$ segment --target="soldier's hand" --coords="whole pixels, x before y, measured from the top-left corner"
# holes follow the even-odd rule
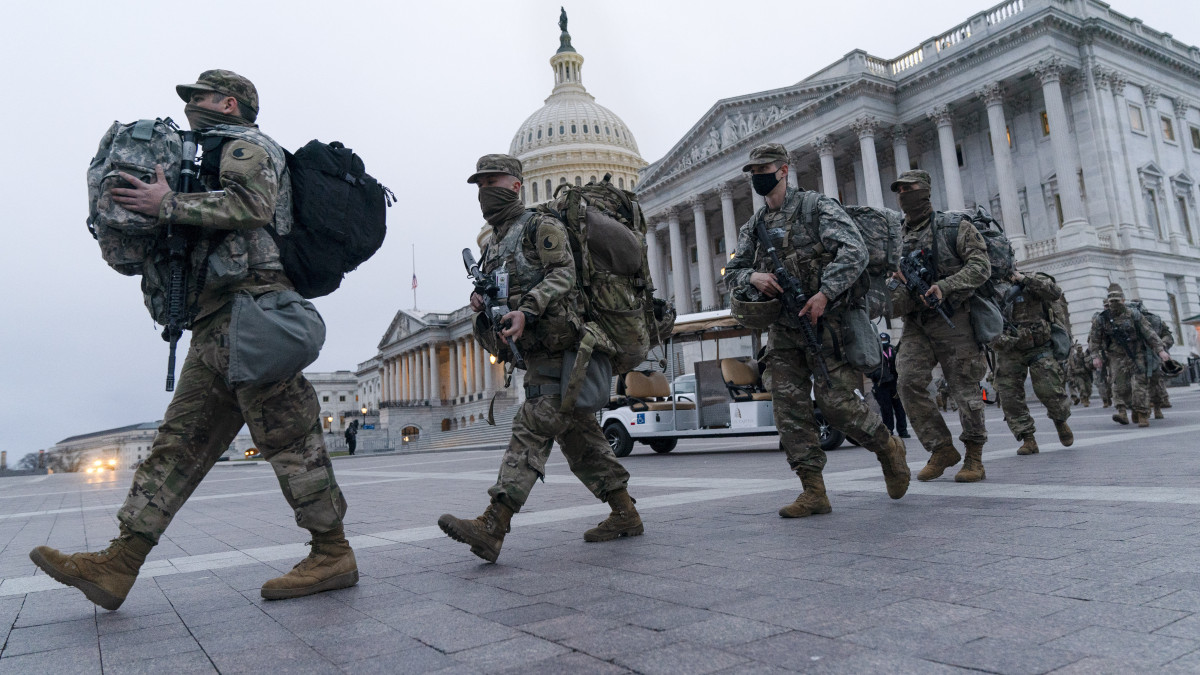
[[[161,165],[156,165],[156,181],[151,183],[146,183],[131,175],[123,172],[119,172],[120,176],[134,187],[131,188],[112,188],[111,193],[115,202],[128,210],[150,216],[157,216],[163,200],[171,191]]]
[[[768,297],[775,297],[784,291],[777,281],[776,277],[773,273],[753,272],[750,277],[750,282],[755,288]]]
[[[1103,364],[1102,360],[1099,358],[1095,358],[1091,361],[1095,370],[1099,370],[1102,368]]]
[[[507,313],[501,319],[501,324],[509,326],[502,330],[500,334],[502,338],[507,338],[511,337],[515,340],[519,340],[523,334],[525,326],[525,316],[523,312],[514,310]]]
[[[798,315],[803,318],[807,316],[810,322],[815,325],[824,313],[828,303],[828,298],[823,292],[819,292],[810,297],[808,301]]]
[[[932,295],[939,303],[943,298],[943,293],[938,284],[933,284],[922,299],[924,300]],[[931,303],[926,302],[927,305]]]
[[[470,305],[473,311],[478,312],[483,310],[485,306],[484,298],[478,293],[473,292],[470,297]]]
[[[893,278],[897,279],[901,283],[906,284],[907,282],[905,275],[899,270],[897,270],[892,273]]]
[[[1163,350],[1158,353],[1159,358],[1165,363],[1170,360],[1170,356],[1167,351]]]

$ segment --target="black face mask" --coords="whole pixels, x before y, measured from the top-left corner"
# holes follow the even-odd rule
[[[899,193],[899,202],[908,222],[913,223],[920,223],[932,213],[932,207],[930,199],[930,191],[928,187]]]
[[[780,181],[776,176],[777,171],[772,173],[752,174],[751,179],[753,190],[759,195],[764,197],[773,191]]]
[[[499,227],[512,218],[520,215],[524,208],[518,192],[506,187],[481,187],[478,192],[478,197],[485,220],[494,227]]]

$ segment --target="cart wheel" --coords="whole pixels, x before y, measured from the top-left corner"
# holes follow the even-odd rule
[[[818,426],[819,438],[820,446],[823,451],[827,452],[840,447],[845,439],[844,433],[837,429],[830,426],[819,409],[814,407],[814,413]]]
[[[674,438],[652,439],[648,444],[654,452],[662,454],[668,453],[675,449],[678,439]]]
[[[604,434],[615,456],[620,457],[625,457],[629,455],[633,448],[633,442],[629,434],[620,422],[613,422],[604,427]]]

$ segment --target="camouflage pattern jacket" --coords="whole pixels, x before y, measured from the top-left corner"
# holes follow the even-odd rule
[[[202,170],[201,181],[206,191],[188,194],[172,192],[165,197],[159,211],[159,222],[196,227],[203,233],[191,253],[192,279],[205,279],[198,300],[198,318],[214,312],[232,300],[238,291],[246,290],[253,295],[291,288],[280,261],[278,248],[265,228],[272,225],[281,236],[290,232],[292,221],[291,183],[283,151],[276,142],[253,126],[220,125],[204,131],[206,138],[223,137],[229,139],[221,146],[218,166],[213,174]]]
[[[946,227],[946,214],[934,212],[931,217],[913,225],[905,219],[903,232],[902,255],[907,255],[915,249],[925,249],[932,255],[935,232],[937,237],[936,283],[943,292],[943,298],[951,307],[958,308],[967,302],[976,289],[987,281],[992,270],[984,239],[969,219],[962,218],[957,230],[957,238],[952,240],[950,236],[952,229]],[[911,313],[926,311],[925,306],[902,285],[892,292],[893,318],[901,318]],[[931,222],[937,222],[937,227],[930,227]]]
[[[510,309],[524,312],[534,317],[516,344],[525,357],[543,355],[553,356],[577,345],[581,326],[575,265],[565,226],[554,217],[526,210],[519,216],[496,228],[493,237],[485,241],[481,270],[496,279],[502,291],[507,287],[507,304]],[[480,325],[481,312],[475,320],[476,333],[485,347],[494,354],[494,332]]]
[[[1020,283],[1014,284],[1005,296],[1005,301],[1001,308],[1005,324],[1003,333],[994,340],[991,346],[999,351],[1024,351],[1042,348],[1050,350],[1051,326],[1049,319],[1049,304],[1063,295],[1062,291],[1049,276],[1039,273],[1025,275]]]
[[[750,298],[763,297],[750,285],[750,275],[755,272],[774,272],[774,267],[765,247],[759,240],[756,224],[759,219],[763,220],[768,233],[775,241],[777,253],[789,271],[799,279],[804,293],[810,296],[820,291],[830,299],[829,315],[836,318],[843,297],[861,278],[868,262],[868,251],[858,227],[836,200],[823,196],[818,196],[811,222],[806,223],[800,208],[805,192],[788,186],[781,209],[773,211],[764,206],[746,223],[740,226],[736,251],[726,267],[724,281],[730,292],[742,288]],[[800,319],[784,312],[777,323],[798,330]]]
[[[1117,336],[1124,336],[1127,340],[1136,366],[1150,370],[1158,360],[1156,356],[1148,357],[1148,353],[1155,354],[1163,350],[1163,344],[1144,315],[1136,310],[1122,305],[1117,312],[1107,308],[1094,317],[1088,341],[1089,351],[1093,354],[1104,353],[1109,364],[1114,363],[1114,359],[1129,359],[1128,355]]]
[[[1086,354],[1082,345],[1076,342],[1072,346],[1070,354],[1068,358],[1068,377],[1086,377],[1093,369],[1090,357]]]

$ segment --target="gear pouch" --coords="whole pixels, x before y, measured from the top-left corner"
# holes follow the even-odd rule
[[[562,397],[560,412],[569,413],[573,410],[594,413],[609,403],[613,377],[611,361],[608,355],[598,350],[587,353],[581,350],[564,351],[560,378]]]
[[[879,368],[882,361],[881,345],[877,330],[870,320],[867,307],[850,307],[843,312],[841,338],[846,362],[861,373],[869,373]]]
[[[977,294],[973,294],[969,301],[969,307],[970,321],[977,344],[988,345],[1003,332],[1004,324],[1003,317],[998,307],[994,301],[981,297]]]
[[[233,385],[249,385],[271,383],[291,377],[316,360],[326,336],[325,324],[315,307],[296,292],[288,290],[268,292],[255,298],[248,293],[239,293],[234,301],[229,331],[230,349],[228,380]]]

